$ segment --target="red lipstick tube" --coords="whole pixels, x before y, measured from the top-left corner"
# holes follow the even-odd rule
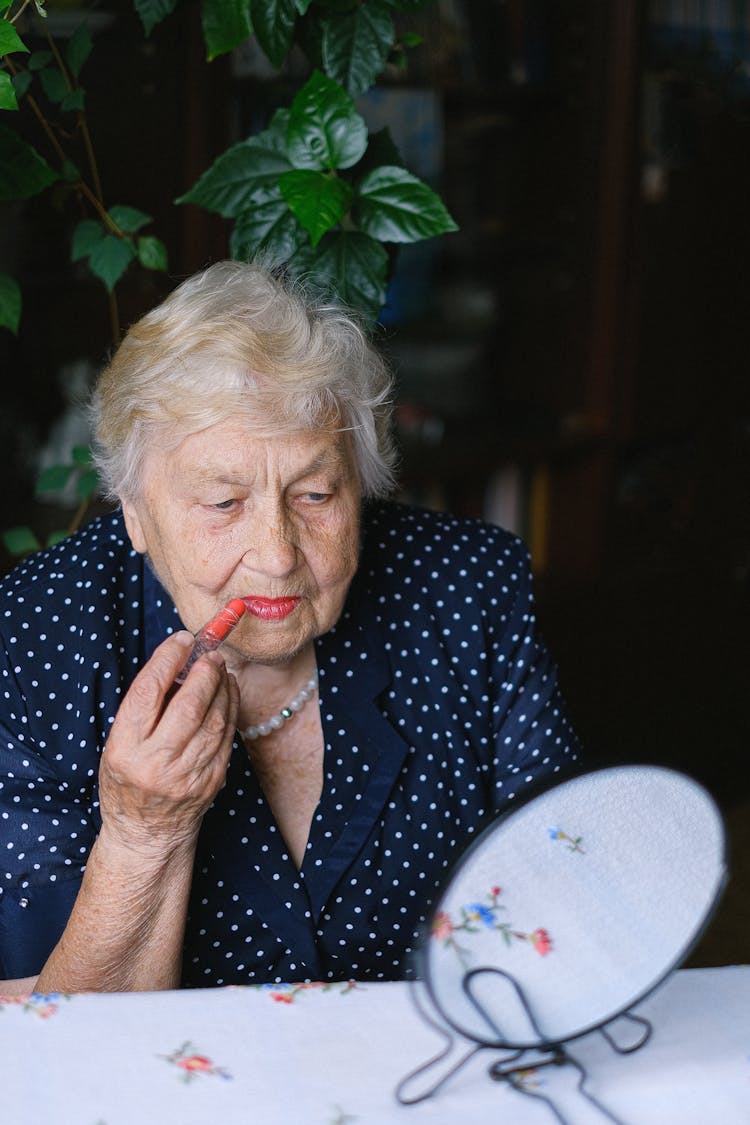
[[[241,598],[232,598],[226,606],[195,635],[195,641],[193,649],[185,665],[176,678],[177,683],[183,683],[192,665],[202,656],[218,648],[228,637],[239,622],[246,610],[246,606]]]

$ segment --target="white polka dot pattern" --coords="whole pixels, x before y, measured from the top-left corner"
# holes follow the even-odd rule
[[[557,692],[554,666],[536,633],[527,554],[521,542],[493,526],[381,503],[366,514],[360,567],[338,626],[316,642],[325,746],[324,788],[300,873],[292,863],[239,740],[235,747],[226,785],[207,814],[200,837],[185,945],[184,984],[194,986],[310,979],[390,979],[410,976],[420,927],[451,862],[492,816],[575,762],[578,747]],[[171,602],[127,542],[119,515],[95,521],[75,537],[26,563],[1,583],[0,850],[0,975],[12,976],[36,973],[64,927],[99,823],[96,783],[98,757],[124,691],[156,643],[181,623]]]

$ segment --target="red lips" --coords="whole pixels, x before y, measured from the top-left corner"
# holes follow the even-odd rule
[[[247,612],[259,619],[269,621],[275,621],[282,620],[292,613],[302,599],[297,597],[270,598],[251,596],[241,598]]]

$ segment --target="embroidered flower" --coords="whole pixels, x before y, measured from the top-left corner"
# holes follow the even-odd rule
[[[199,1075],[217,1076],[226,1079],[231,1079],[231,1074],[223,1068],[218,1066],[207,1056],[197,1053],[190,1042],[185,1042],[174,1052],[170,1055],[161,1057],[176,1067],[182,1072],[181,1077],[184,1082],[189,1082]]]
[[[25,1012],[30,1012],[43,1019],[47,1019],[56,1014],[59,1008],[59,1001],[69,999],[68,995],[56,993],[42,994],[35,993],[27,996],[11,997],[0,997],[0,1010],[5,1006],[15,1005]]]
[[[546,929],[542,928],[536,928],[527,938],[532,944],[537,952],[543,957],[553,949],[552,941]]]
[[[513,945],[514,940],[531,943],[536,951],[543,957],[554,948],[548,930],[539,927],[530,933],[516,930],[508,920],[500,915],[506,908],[498,900],[502,890],[499,886],[493,886],[487,895],[488,903],[473,901],[460,909],[461,921],[454,921],[446,911],[437,911],[432,926],[432,937],[454,951],[459,960],[466,969],[470,968],[469,957],[469,949],[461,945],[456,936],[461,932],[472,934],[480,932],[478,924],[497,933],[507,946]]]
[[[192,1055],[176,1059],[174,1064],[188,1071],[209,1071],[213,1069],[211,1060],[205,1056],[195,1055]]]
[[[562,840],[566,842],[569,850],[585,854],[585,851],[581,844],[583,836],[572,837],[558,827],[553,827],[548,829],[549,837],[553,840]]]
[[[439,911],[436,915],[432,925],[432,935],[438,940],[444,941],[451,937],[453,930],[453,924],[449,914],[444,911]]]
[[[481,903],[471,903],[465,909],[467,918],[472,921],[480,922],[485,926],[490,929],[494,928],[495,919],[493,909]]]
[[[526,1068],[512,1071],[506,1075],[510,1083],[515,1088],[524,1091],[529,1091],[546,1085],[545,1081],[541,1079],[537,1068]]]
[[[343,995],[359,987],[355,980],[340,982],[332,982],[310,981],[291,983],[265,984],[258,986],[261,990],[269,991],[271,999],[279,1003],[292,1004],[301,993],[308,991],[320,991],[325,992],[334,990]]]

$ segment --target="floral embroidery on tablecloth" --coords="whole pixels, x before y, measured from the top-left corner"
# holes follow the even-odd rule
[[[176,1067],[180,1072],[180,1079],[187,1084],[200,1075],[204,1075],[226,1079],[231,1079],[232,1075],[224,1068],[216,1065],[208,1056],[199,1053],[190,1041],[186,1041],[175,1051],[171,1054],[158,1056]]]
[[[43,1019],[48,1019],[57,1013],[61,1001],[66,1001],[71,998],[66,994],[57,993],[41,994],[34,993],[26,996],[10,997],[0,996],[0,1011],[12,1007],[20,1008],[22,1011],[32,1013]]]
[[[580,853],[585,855],[585,850],[581,845],[583,837],[579,836],[572,837],[558,827],[552,827],[548,829],[550,839],[564,841],[567,845],[568,850]]]
[[[331,1118],[330,1125],[350,1125],[359,1119],[356,1116],[348,1114],[337,1105],[334,1109],[335,1116]]]
[[[345,982],[321,982],[317,981],[293,983],[264,984],[258,987],[262,990],[268,992],[272,1000],[278,1003],[291,1004],[303,993],[313,990],[321,992],[336,991],[341,995],[345,995],[360,987],[356,981],[350,980]]]
[[[460,908],[461,921],[455,921],[447,911],[438,911],[432,925],[432,937],[443,943],[445,947],[453,949],[464,967],[469,968],[467,959],[469,950],[458,942],[455,936],[458,933],[476,934],[485,928],[499,932],[507,945],[511,945],[515,940],[529,943],[540,956],[546,956],[553,948],[552,940],[547,930],[539,927],[529,933],[515,929],[511,923],[499,917],[500,912],[505,910],[505,906],[498,901],[502,891],[499,886],[493,886],[487,896],[488,902],[472,902]]]
[[[511,1086],[519,1091],[530,1092],[547,1084],[539,1075],[538,1068],[533,1067],[522,1069],[509,1072],[506,1076]]]

